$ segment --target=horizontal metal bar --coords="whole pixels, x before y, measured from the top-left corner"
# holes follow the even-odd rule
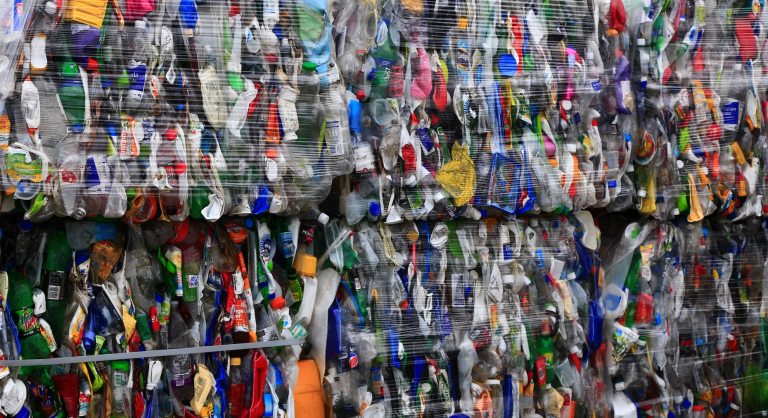
[[[107,361],[124,360],[143,358],[164,357],[184,355],[202,354],[216,352],[226,352],[238,350],[246,350],[277,347],[297,345],[303,344],[303,340],[290,339],[286,340],[256,342],[210,346],[205,346],[131,352],[52,358],[20,360],[0,360],[0,366],[14,367],[37,366],[43,366]]]

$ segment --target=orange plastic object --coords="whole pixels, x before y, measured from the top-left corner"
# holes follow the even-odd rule
[[[295,418],[318,418],[324,416],[324,411],[321,416],[321,412],[326,410],[321,384],[321,379],[314,360],[303,360],[298,362],[299,372],[294,397]]]

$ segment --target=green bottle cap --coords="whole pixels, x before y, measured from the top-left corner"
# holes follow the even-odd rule
[[[230,72],[227,74],[229,85],[238,93],[244,92],[244,83],[242,78],[239,73]]]
[[[317,66],[317,64],[313,62],[309,61],[304,61],[302,65],[303,72],[304,71],[312,71],[316,70]]]
[[[128,88],[130,84],[130,80],[126,70],[122,70],[124,71],[118,76],[117,81],[117,87],[120,89],[126,89]]]
[[[67,77],[79,77],[79,70],[78,66],[75,62],[67,61],[62,64],[61,70],[62,76]]]

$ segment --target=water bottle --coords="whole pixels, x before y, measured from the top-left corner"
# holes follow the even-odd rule
[[[190,354],[171,357],[170,361],[171,385],[174,393],[179,400],[186,401],[191,400],[194,394],[193,377],[193,363]],[[169,348],[186,348],[190,346],[188,338],[190,331],[179,312],[179,305],[177,301],[172,301],[171,306],[169,337]]]
[[[325,166],[319,174],[327,176],[336,176],[350,173],[353,168],[350,155],[351,149],[350,133],[345,91],[340,83],[335,83],[326,88],[322,88],[320,94],[320,100],[325,118],[325,129],[324,133],[325,147],[323,155]]]
[[[145,83],[147,76],[147,65],[146,61],[149,55],[149,45],[147,23],[144,19],[136,21],[129,37],[131,43],[132,57],[128,64],[127,70],[130,82],[127,99],[129,105],[136,106],[142,101],[144,93]]]
[[[299,127],[296,133],[298,138],[293,142],[286,145],[293,160],[290,166],[296,176],[301,177],[308,177],[311,173],[308,169],[316,164],[320,156],[317,152],[317,138],[320,131],[321,122],[320,121],[321,111],[319,99],[319,90],[320,80],[315,70],[316,66],[313,62],[305,61],[297,81],[299,93],[295,105],[299,123]]]
[[[33,229],[33,223],[27,220],[22,220],[19,225],[20,232],[17,236],[15,251],[16,259],[16,263],[19,265],[23,265],[27,258],[34,249],[31,248],[34,240]]]
[[[129,386],[130,364],[127,360],[113,361],[111,365],[112,403],[112,417],[127,418],[132,415],[131,402],[132,395]]]

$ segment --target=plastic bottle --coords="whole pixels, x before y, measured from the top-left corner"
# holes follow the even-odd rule
[[[327,87],[321,87],[320,94],[320,101],[325,119],[324,139],[325,145],[323,160],[326,165],[322,170],[328,170],[317,174],[331,177],[352,172],[353,166],[351,159],[351,143],[345,91],[341,83],[336,82]]]
[[[127,68],[130,84],[127,97],[128,103],[132,106],[137,106],[143,100],[145,89],[145,84],[147,77],[147,60],[149,57],[149,46],[147,21],[142,19],[134,21],[134,27],[131,32],[130,41],[132,55]]]
[[[67,241],[66,231],[60,229],[49,231],[43,263],[43,284],[47,301],[47,318],[57,340],[64,331],[64,321],[67,305],[66,301],[68,284],[68,274],[72,261],[72,250]]]
[[[33,223],[27,220],[22,220],[19,225],[19,233],[17,236],[15,249],[16,261],[17,265],[24,265],[29,255],[36,250],[32,247],[34,242]]]
[[[183,288],[183,300],[188,303],[197,301],[198,297],[198,290],[201,268],[201,256],[200,249],[193,245],[188,245],[182,251],[182,260],[183,260],[181,272],[182,272]]]
[[[194,394],[193,375],[193,364],[191,356],[187,354],[171,357],[170,359],[169,370],[171,374],[171,383],[173,392],[178,399],[184,401],[191,400]],[[173,301],[170,308],[169,339],[169,348],[185,348],[189,347],[189,328],[179,313],[178,302]]]
[[[381,207],[377,199],[367,199],[362,197],[358,192],[354,191],[344,198],[345,204],[345,212],[347,223],[350,225],[355,225],[367,218],[374,221],[381,215]]]
[[[86,104],[85,103],[86,98],[81,75],[81,70],[75,62],[70,60],[64,59],[60,68],[61,77],[57,89],[58,95],[67,118],[67,123],[70,131],[74,133],[82,133],[84,129]]]
[[[112,392],[112,417],[125,418],[130,417],[132,412],[131,403],[131,392],[129,388],[130,363],[124,360],[112,362],[111,367],[112,372],[111,376]]]
[[[235,417],[239,417],[247,406],[245,402],[247,387],[242,368],[242,358],[234,356],[230,358],[230,365],[228,378],[229,388],[228,386],[227,396],[229,412],[230,416]]]
[[[296,140],[286,144],[290,157],[296,159],[289,164],[295,175],[301,178],[308,178],[311,174],[310,168],[316,164],[320,157],[317,144],[318,135],[320,131],[322,110],[319,99],[320,80],[315,70],[316,65],[309,61],[305,61],[302,66],[302,70],[298,77],[297,84],[299,92],[295,105],[299,123]]]
[[[8,294],[8,309],[11,311],[11,315],[17,326],[20,338],[21,354],[25,359],[47,358],[51,352],[45,337],[41,334],[40,319],[34,313],[34,304],[32,296],[32,287],[28,280],[19,274],[14,270],[8,272],[8,276],[10,287]]]

